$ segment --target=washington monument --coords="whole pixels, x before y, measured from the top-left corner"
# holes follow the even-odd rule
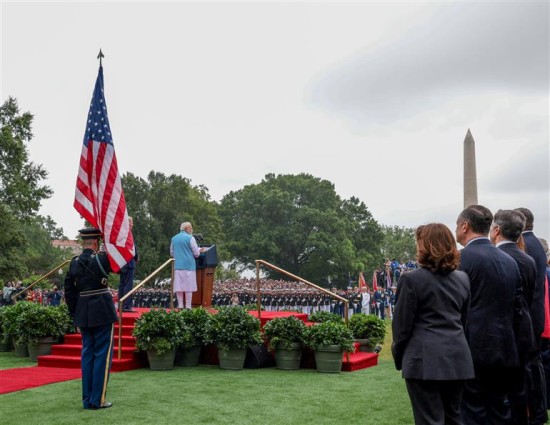
[[[475,142],[471,134],[470,129],[468,129],[464,142],[464,208],[465,208],[471,205],[478,204],[477,187],[475,152]]]

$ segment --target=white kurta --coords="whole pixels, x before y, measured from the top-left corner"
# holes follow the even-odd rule
[[[174,292],[192,292],[197,291],[196,276],[196,272],[191,270],[174,270]]]

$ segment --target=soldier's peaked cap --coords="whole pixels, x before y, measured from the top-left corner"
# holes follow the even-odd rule
[[[79,234],[82,240],[97,239],[101,238],[101,232],[99,229],[95,228],[85,228],[80,230],[79,229]]]

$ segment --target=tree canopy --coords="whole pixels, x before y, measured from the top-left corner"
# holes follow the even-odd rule
[[[414,259],[416,254],[416,246],[414,229],[397,226],[383,226],[383,231],[384,237],[382,253],[383,258],[391,259],[395,258],[401,261],[406,261],[410,259]]]
[[[35,270],[40,267],[36,262],[37,256],[29,255],[33,249],[35,254],[38,242],[31,234],[35,230],[39,231],[45,226],[52,226],[52,221],[48,222],[38,217],[37,212],[40,207],[41,202],[51,196],[52,190],[41,182],[47,178],[47,171],[40,165],[29,161],[27,145],[32,140],[32,123],[33,117],[29,112],[21,113],[16,99],[10,97],[0,108],[0,226],[2,230],[0,234],[0,280],[10,280]],[[48,257],[56,250],[48,244],[46,248]]]
[[[291,175],[280,175],[268,174],[260,183],[246,186],[240,190],[231,192],[222,199],[219,210],[226,234],[226,247],[234,260],[252,269],[255,259],[262,259],[299,276],[318,284],[347,283],[349,271],[358,272],[375,261],[371,252],[380,252],[381,229],[364,204],[355,198],[342,201],[331,182],[307,174]],[[274,277],[276,273],[268,272]]]
[[[32,216],[38,211],[41,201],[51,196],[52,191],[47,185],[41,185],[41,181],[47,178],[47,172],[42,166],[29,161],[29,156],[26,144],[30,142],[32,135],[32,124],[33,116],[28,112],[20,113],[17,101],[10,97],[0,108],[0,202],[7,206],[18,219],[27,219]]]

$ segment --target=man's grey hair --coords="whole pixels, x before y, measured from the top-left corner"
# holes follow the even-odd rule
[[[517,242],[523,231],[525,227],[526,220],[524,215],[520,211],[516,210],[499,210],[494,216],[494,223],[499,226],[502,236],[506,239],[515,242]]]
[[[191,223],[189,222],[185,222],[181,223],[180,227],[180,231],[182,231],[186,229],[188,227],[192,227]]]

